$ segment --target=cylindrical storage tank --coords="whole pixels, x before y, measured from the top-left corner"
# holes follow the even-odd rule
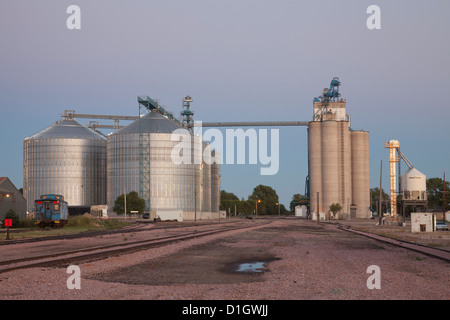
[[[212,193],[211,186],[211,165],[205,162],[203,162],[203,166],[202,171],[203,171],[202,194],[202,212],[210,213],[211,211],[211,197]],[[210,148],[209,144],[203,143],[203,151],[209,152]]]
[[[336,120],[322,121],[322,189],[322,205],[324,213],[328,213],[330,205],[334,203],[339,203],[339,182],[338,159],[339,161],[338,152],[338,125]]]
[[[364,140],[363,147],[363,154],[364,176],[364,210],[363,214],[366,218],[370,218],[370,164],[369,141],[369,132],[365,131],[364,130],[363,139]]]
[[[342,206],[342,210],[341,212],[348,215],[350,212],[350,208],[352,197],[352,175],[351,171],[352,167],[351,162],[352,162],[351,155],[351,139],[348,121],[342,121],[338,123],[339,131],[338,135],[339,157],[338,161],[339,171],[339,202]]]
[[[27,211],[32,212],[34,205],[34,201],[44,194],[62,194],[71,209],[78,207],[84,211],[91,206],[106,203],[106,138],[72,119],[66,119],[57,122],[49,127],[24,140],[23,179],[24,195],[27,200]]]
[[[368,218],[368,213],[370,202],[370,188],[369,165],[369,133],[365,131],[351,131],[352,159],[352,204],[357,205],[356,214],[356,218]]]
[[[193,167],[195,171],[194,182],[195,186],[194,193],[195,198],[193,212],[194,212],[193,219],[202,219],[203,217],[201,213],[202,212],[203,188],[203,148],[202,137],[199,135],[192,135],[192,159]]]
[[[415,168],[411,168],[404,173],[400,178],[401,183],[401,187],[400,191],[402,195],[402,200],[427,200],[426,185],[426,176]]]
[[[322,196],[322,153],[321,130],[321,126],[322,122],[318,121],[314,121],[309,123],[308,130],[308,156],[309,176],[310,204],[310,213],[312,214],[317,211],[324,212],[321,204]],[[317,194],[319,191],[319,204],[317,202]],[[318,209],[317,204],[319,207]]]
[[[215,162],[214,161],[211,165],[211,212],[216,213],[220,212],[219,211],[220,205],[220,164]],[[212,153],[213,158],[219,159],[220,155],[218,150],[213,150]]]
[[[148,114],[108,137],[107,157],[108,171],[107,177],[108,191],[107,201],[112,209],[116,198],[125,192],[137,191],[140,197],[146,199],[147,207],[150,200],[150,211],[152,219],[158,215],[163,219],[164,212],[182,211],[185,220],[199,219],[202,208],[203,181],[202,158],[202,136],[193,136],[190,132],[158,112],[149,112]],[[141,172],[144,176],[143,183],[147,188],[141,188],[140,177]],[[179,135],[174,134],[178,128],[184,133]],[[147,196],[150,189],[150,197]],[[180,160],[177,164],[176,158]],[[181,139],[173,138],[177,136]],[[183,146],[183,141],[187,143]],[[176,159],[172,157],[173,153]]]

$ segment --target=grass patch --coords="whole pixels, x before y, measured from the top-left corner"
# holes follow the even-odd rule
[[[417,261],[421,261],[426,260],[424,258],[415,256],[415,257],[412,258]]]
[[[131,224],[130,222],[124,222],[113,219],[109,220],[101,220],[83,215],[79,216],[70,217],[67,223],[64,227],[58,228],[51,228],[47,227],[43,229],[33,224],[29,225],[25,228],[14,228],[14,231],[10,233],[10,238],[15,240],[20,239],[52,236],[73,234],[93,231],[97,231],[121,228]],[[0,238],[1,242],[4,238]]]

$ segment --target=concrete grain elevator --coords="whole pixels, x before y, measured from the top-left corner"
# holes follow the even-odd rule
[[[314,119],[309,123],[308,132],[310,211],[314,219],[319,211],[321,219],[330,218],[330,204],[339,203],[342,207],[338,218],[369,218],[370,194],[369,155],[369,132],[350,129],[350,117],[346,111],[346,101],[340,97],[339,89],[340,83],[339,78],[334,77],[329,87],[323,90],[322,96],[315,98],[313,103]]]

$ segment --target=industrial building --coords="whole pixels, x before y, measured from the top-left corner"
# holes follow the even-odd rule
[[[417,170],[413,165],[400,150],[400,142],[397,140],[391,140],[385,143],[385,148],[389,148],[390,180],[390,216],[388,220],[392,223],[403,223],[405,218],[407,207],[413,207],[413,211],[426,211],[427,207],[426,175]],[[397,172],[400,173],[400,158],[406,163],[409,168],[406,172],[397,179]],[[399,186],[397,187],[397,181]]]
[[[0,220],[4,219],[7,212],[12,210],[18,215],[20,219],[26,219],[26,200],[22,194],[15,186],[8,177],[0,177]]]
[[[181,220],[219,218],[220,171],[219,164],[214,163],[210,165],[196,161],[191,164],[174,164],[171,158],[172,149],[178,143],[170,138],[174,130],[186,127],[152,99],[147,97],[143,100],[139,97],[139,107],[145,105],[146,112],[137,117],[118,117],[135,121],[121,129],[115,122],[115,132],[107,136],[83,125],[73,119],[73,113],[65,113],[62,119],[24,140],[23,151],[24,156],[23,169],[24,195],[27,200],[27,212],[33,212],[34,200],[45,194],[62,194],[69,205],[70,214],[82,214],[89,211],[91,206],[108,204],[109,215],[113,215],[114,202],[119,195],[135,191],[146,200],[146,211],[150,213],[150,219],[170,217],[175,213],[180,213]],[[203,151],[207,144],[203,143],[201,137],[192,134],[192,154],[203,155]],[[80,115],[78,117],[109,118],[111,116]],[[187,108],[184,113],[190,117],[193,113]]]
[[[350,117],[346,111],[346,100],[340,98],[339,88],[340,83],[338,78],[333,78],[329,88],[325,88],[322,96],[314,99],[313,106],[314,116],[308,127],[308,151],[310,211],[314,219],[318,212],[321,219],[329,217],[329,206],[334,203],[339,203],[343,208],[340,214],[340,218],[369,218],[370,194],[369,148],[369,131],[352,130],[350,126]]]
[[[204,153],[208,145],[192,132],[193,113],[190,109],[191,97],[187,96],[183,101],[182,119],[178,120],[156,101],[148,97],[138,97],[139,116],[84,115],[65,112],[62,120],[24,140],[24,195],[28,202],[27,211],[33,211],[33,201],[43,194],[54,193],[64,195],[70,207],[88,211],[91,206],[107,204],[110,214],[118,195],[135,191],[146,201],[146,210],[152,218],[176,217],[183,220],[218,218],[220,199],[220,167],[217,163],[208,164],[202,159],[193,158]],[[334,203],[340,203],[343,208],[338,218],[368,218],[370,201],[369,160],[369,132],[360,130],[351,130],[350,118],[346,110],[346,101],[340,98],[338,78],[333,78],[329,88],[324,89],[322,96],[313,100],[313,121],[204,123],[202,127],[245,126],[308,126],[308,178],[309,212],[313,215],[319,213],[321,218],[329,217],[329,206]],[[181,128],[190,131],[192,163],[174,164],[171,158],[172,149],[179,143],[172,140],[174,131]],[[89,128],[75,121],[75,117],[114,120],[114,133],[107,136],[95,130],[109,126],[95,125]],[[134,121],[127,126],[118,126],[119,119]]]

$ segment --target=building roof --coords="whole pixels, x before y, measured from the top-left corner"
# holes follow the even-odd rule
[[[140,119],[133,122],[129,125],[119,130],[116,134],[124,134],[147,133],[171,133],[177,129],[182,128],[181,126],[160,113],[158,112],[150,112],[144,116]]]
[[[0,194],[13,194],[18,195],[23,198],[23,196],[22,194],[11,181],[8,177],[0,177]]]
[[[60,120],[46,128],[26,139],[57,139],[61,138],[72,139],[90,139],[107,140],[104,136],[87,127],[72,119],[67,119],[63,120]]]

